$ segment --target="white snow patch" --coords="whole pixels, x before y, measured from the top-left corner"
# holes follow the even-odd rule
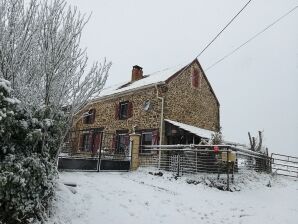
[[[44,125],[48,128],[52,126],[54,122],[54,120],[50,119],[44,119],[43,122],[44,120]]]
[[[9,103],[14,104],[20,104],[21,103],[20,100],[19,100],[15,98],[13,98],[5,97],[4,100]]]
[[[165,69],[151,74],[145,75],[144,74],[144,78],[141,79],[131,83],[127,82],[112,86],[104,88],[96,99],[101,99],[99,98],[103,97],[116,94],[135,89],[148,86],[154,84],[161,84],[163,83],[173,75],[185,66],[180,65],[174,67]]]
[[[166,119],[164,120],[174,125],[179,127],[184,130],[188,131],[196,135],[201,137],[210,139],[211,137],[215,132],[208,130],[204,129],[189,125],[175,121],[169,120],[170,119]]]
[[[126,223],[132,224],[147,223],[168,223],[172,224],[181,223],[233,223],[292,224],[297,223],[298,215],[297,201],[298,197],[298,180],[277,177],[273,178],[268,175],[250,175],[243,184],[241,191],[237,192],[220,191],[201,184],[187,184],[186,180],[195,176],[184,176],[175,180],[171,173],[164,172],[163,177],[150,175],[147,173],[157,171],[150,169],[139,169],[138,171],[125,173],[96,172],[92,173],[66,172],[60,173],[60,182],[75,182],[77,186],[74,191],[60,183],[57,193],[57,201],[55,205],[55,215],[49,220],[47,224],[79,224],[84,223],[88,224],[107,223],[111,224]],[[265,187],[270,179],[272,187]]]
[[[0,78],[0,87],[2,87],[5,91],[9,92],[8,93],[12,91],[11,86],[10,88],[11,84],[11,83],[7,80]]]

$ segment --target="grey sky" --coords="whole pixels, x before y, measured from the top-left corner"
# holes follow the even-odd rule
[[[100,60],[105,57],[113,62],[108,84],[116,83],[130,79],[132,66],[137,64],[143,67],[145,74],[183,63],[190,62],[233,16],[237,13],[248,0],[186,0],[182,1],[172,0],[68,0],[72,5],[76,5],[81,12],[88,13],[92,12],[92,16],[84,31],[82,39],[82,46],[86,48],[91,61]],[[277,152],[298,155],[298,149],[297,145],[298,133],[298,9],[294,12],[229,58],[206,72],[208,78],[221,104],[221,125],[226,140],[248,143],[247,131],[251,131],[253,135],[257,135],[257,130],[264,130],[265,142],[271,152]],[[222,35],[199,59],[202,67],[206,68],[279,17],[298,4],[298,0],[253,0],[250,4],[237,19]]]

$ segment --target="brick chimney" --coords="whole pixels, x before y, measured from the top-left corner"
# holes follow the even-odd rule
[[[132,72],[132,76],[131,81],[133,82],[139,80],[143,78],[143,72],[142,67],[141,67],[137,65],[133,66]]]

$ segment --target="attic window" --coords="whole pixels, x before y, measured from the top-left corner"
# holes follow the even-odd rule
[[[198,88],[201,86],[201,76],[199,70],[196,68],[195,67],[192,71],[191,79],[191,83],[192,87],[197,89]]]
[[[83,114],[83,123],[86,124],[93,124],[95,120],[95,118],[96,110],[94,109],[90,109],[89,111]]]

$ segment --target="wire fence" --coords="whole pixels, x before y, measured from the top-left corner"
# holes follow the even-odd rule
[[[217,174],[218,178],[225,176],[228,182],[233,179],[235,175],[252,171],[270,173],[298,178],[298,157],[294,157],[280,154],[273,153],[270,157],[266,154],[249,150],[244,146],[220,145],[154,145],[150,146],[146,145],[140,145],[139,156],[139,163],[141,167],[153,167],[172,172],[177,176],[188,174],[202,173]],[[96,163],[92,160],[99,160],[98,164],[92,168],[97,167],[97,170],[106,168],[111,169],[112,165],[125,163],[125,169],[130,169],[128,163],[132,160],[131,153],[129,146],[129,139],[127,135],[120,139],[113,133],[109,133],[103,132],[99,129],[91,129],[89,130],[79,130],[69,133],[69,138],[65,143],[64,152],[60,156],[66,164],[82,164],[81,166],[85,168],[85,160],[91,161],[90,164]],[[74,160],[70,163],[70,157]]]
[[[266,155],[248,150],[236,148],[231,146],[213,146],[191,145],[175,145],[171,146],[142,146],[143,153],[139,156],[140,162],[140,167],[154,167],[163,170],[172,172],[177,176],[188,174],[204,173],[217,174],[217,179],[224,177],[226,178],[227,188],[229,188],[229,183],[234,181],[234,175],[249,171],[265,172],[270,173],[271,171],[271,158]]]

